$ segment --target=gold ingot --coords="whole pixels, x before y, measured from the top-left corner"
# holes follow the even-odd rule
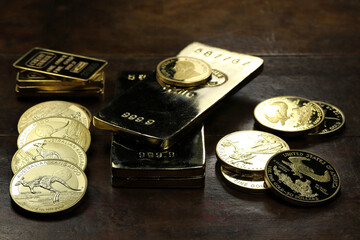
[[[87,128],[89,128],[91,124],[91,115],[89,118],[89,110],[85,110],[86,108],[75,103],[64,101],[46,101],[33,106],[24,112],[20,118],[18,124],[18,133],[22,132],[25,128],[25,127],[34,122],[41,119],[49,117],[66,117],[71,118],[80,122]]]
[[[207,82],[211,76],[212,70],[209,64],[202,60],[196,58],[190,57],[177,56],[177,57],[168,58],[162,61],[157,65],[156,74],[158,80],[167,84],[183,87],[192,87],[196,86],[201,85]]]
[[[263,172],[267,161],[275,154],[282,151],[290,149],[287,143],[280,138],[272,134],[266,132],[249,130],[250,131],[240,131],[229,134],[222,138],[218,143],[216,147],[216,151],[218,158],[225,167],[235,172],[249,171],[254,172]]]
[[[280,96],[278,97],[270,98],[260,103],[255,107],[254,114],[256,120],[260,127],[278,133],[286,135],[297,135],[313,131],[324,121],[324,113],[320,106],[309,100],[304,98],[292,96]]]
[[[86,176],[82,170],[76,166],[66,161],[58,160],[43,160],[41,161],[33,162],[23,168],[14,175],[10,183],[10,195],[15,203],[22,208],[31,212],[40,213],[53,213],[62,211],[70,208],[77,204],[83,197],[86,192],[87,186],[88,184]]]
[[[86,168],[87,162],[87,158],[86,154],[82,148],[74,142],[65,139],[59,138],[55,138],[52,137],[48,138],[44,138],[40,139],[30,142],[19,149],[17,151],[14,155],[11,162],[11,167],[14,174],[26,165],[36,161],[47,159],[56,159],[65,160],[77,166],[83,170]]]
[[[19,135],[17,142],[18,148],[20,148],[26,144],[32,141],[44,138],[50,137],[54,137],[66,139],[76,143],[86,152],[90,146],[91,138],[90,131],[80,122],[71,118],[59,117],[50,117],[48,118],[41,119],[27,126]]]

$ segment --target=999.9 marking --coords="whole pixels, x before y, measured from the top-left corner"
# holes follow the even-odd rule
[[[153,159],[155,158],[159,159],[166,158],[171,158],[175,157],[175,152],[138,152],[138,156],[140,159],[147,158]]]
[[[122,114],[121,117],[126,118],[129,120],[134,121],[137,123],[142,123],[146,125],[151,125],[155,123],[155,120],[151,119],[146,119],[143,117],[139,116],[135,114],[132,114],[128,112],[126,112]]]

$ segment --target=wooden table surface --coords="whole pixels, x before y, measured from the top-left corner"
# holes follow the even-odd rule
[[[195,239],[360,239],[360,233],[360,149],[359,104],[360,83],[360,2],[355,0],[256,1],[252,0],[232,1],[197,1],[193,0],[157,1],[42,1],[38,0],[8,1],[2,0],[0,11],[0,194],[0,239]],[[111,134],[91,127],[92,143],[88,155],[88,165],[86,172],[89,182],[88,190],[81,204],[71,211],[54,216],[42,216],[29,214],[18,210],[13,204],[9,195],[9,184],[12,177],[10,163],[16,148],[18,118],[27,108],[44,100],[36,99],[19,100],[15,94],[15,71],[11,64],[30,49],[36,46],[106,59],[110,63],[106,68],[106,91],[103,99],[72,99],[96,113],[114,97],[114,88],[118,72],[122,70],[152,70],[160,60],[175,55],[188,44],[195,41],[234,51],[262,57],[264,61],[264,70],[259,76],[226,101],[205,120],[206,170],[205,188],[201,189],[147,189],[113,188],[110,181],[110,167],[109,158]],[[236,191],[224,184],[215,171],[216,160],[215,147],[218,140],[223,136],[234,131],[254,129],[253,110],[256,104],[265,99],[280,95],[293,95],[326,102],[339,107],[346,114],[346,128],[334,136],[322,138],[299,138],[287,139],[291,148],[307,150],[318,154],[332,163],[339,171],[342,183],[341,195],[335,201],[320,207],[306,208],[296,207],[286,204],[269,194],[250,194]]]

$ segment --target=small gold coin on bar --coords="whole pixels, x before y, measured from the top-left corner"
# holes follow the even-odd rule
[[[86,112],[85,107],[79,107],[79,104],[74,103],[65,101],[46,101],[33,106],[24,112],[20,118],[18,124],[18,132],[20,133],[24,130],[26,126],[38,120],[49,117],[66,117],[74,119],[80,122],[87,128],[89,128],[91,124],[91,117],[89,118],[88,109]]]
[[[321,204],[327,202],[336,196],[336,195],[340,190],[340,176],[334,167],[327,161],[316,154],[300,150],[288,150],[274,155],[268,162],[265,169],[265,182],[270,189],[278,196],[282,199],[296,205],[305,206],[312,206]]]
[[[345,116],[342,111],[338,108],[330,104],[318,101],[314,102],[319,105],[323,110],[325,115],[323,123],[317,128],[315,132],[310,132],[309,135],[326,135],[334,133],[341,129],[344,126],[345,122]]]
[[[47,118],[41,119],[28,125],[20,134],[17,141],[18,148],[20,148],[26,144],[32,141],[44,138],[53,137],[61,138],[69,140],[79,145],[86,152],[90,146],[91,138],[90,131],[80,122],[71,118],[59,117],[49,117]]]
[[[230,171],[223,166],[222,165],[220,169],[223,177],[229,185],[234,188],[241,191],[244,191],[252,193],[257,193],[264,192],[267,188],[266,184],[264,182],[264,177],[263,173],[258,173],[254,172],[254,173],[247,172],[237,173]]]
[[[271,156],[279,152],[290,149],[287,143],[280,138],[272,134],[266,132],[251,130],[247,131],[240,131],[229,134],[222,138],[218,143],[216,147],[216,151],[218,158],[225,167],[235,172],[247,171],[258,172],[263,172],[267,161],[269,160]]]
[[[42,160],[27,165],[14,175],[10,183],[10,194],[13,200],[17,205],[26,210],[37,213],[53,213],[62,211],[70,208],[77,204],[83,197],[87,188],[87,180],[86,176],[82,170],[76,166],[66,161],[58,160]]]
[[[157,66],[157,70],[156,72],[158,80],[171,85],[183,87],[192,87],[200,85],[206,83],[210,79],[212,72],[210,65],[204,61],[196,58],[190,57],[185,57],[180,56],[168,58],[160,62]]]
[[[13,173],[15,173],[26,165],[36,161],[47,159],[56,159],[65,160],[77,166],[83,170],[86,168],[87,162],[87,157],[85,152],[80,146],[73,142],[65,139],[51,137],[49,138],[44,138],[33,141],[28,143],[19,149],[17,151],[14,155],[11,162],[11,166]]]
[[[271,131],[271,130],[284,135],[297,135],[313,131],[324,121],[324,113],[320,106],[309,100],[304,98],[292,96],[280,96],[278,97],[270,98],[258,104],[255,108],[254,113],[255,119],[259,125],[261,127]]]

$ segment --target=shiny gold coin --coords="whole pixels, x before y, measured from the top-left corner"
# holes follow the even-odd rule
[[[303,133],[307,133],[317,128],[324,120],[324,113],[320,106],[310,100],[303,98],[291,96],[280,96],[278,97],[270,98],[260,103],[255,107],[254,114],[256,120],[260,125],[262,127],[268,130],[272,130],[284,134],[292,135]]]
[[[248,130],[250,131],[240,131],[229,134],[222,138],[218,143],[216,147],[216,152],[219,159],[225,167],[235,172],[247,171],[258,172],[264,171],[265,166],[270,157],[279,152],[290,149],[287,143],[280,138],[272,134],[265,132]]]
[[[81,123],[71,118],[59,117],[48,117],[50,118],[45,118],[32,123],[23,130],[19,135],[17,142],[18,148],[20,148],[26,144],[32,141],[44,138],[53,137],[61,138],[69,140],[79,145],[86,152],[90,146],[91,138],[90,131]]]
[[[18,150],[14,155],[11,162],[11,166],[13,173],[15,173],[26,165],[36,161],[47,159],[56,159],[65,160],[77,166],[83,170],[86,168],[87,162],[87,157],[85,152],[80,146],[73,142],[65,139],[59,138],[50,137],[48,138],[44,138],[33,141],[26,144]]]
[[[279,197],[284,200],[297,205],[306,206],[312,206],[321,204],[327,202],[335,197],[340,190],[340,176],[334,167],[327,161],[316,154],[300,150],[288,150],[274,155],[267,163],[265,170],[265,182],[270,189]]]
[[[22,208],[29,211],[37,213],[53,213],[69,209],[79,202],[83,197],[87,188],[87,180],[86,176],[82,170],[76,166],[66,161],[58,160],[42,160],[27,165],[14,175],[10,184],[10,194],[14,202]]]
[[[20,118],[18,124],[18,133],[22,132],[25,128],[25,127],[38,120],[49,117],[66,117],[74,119],[82,123],[87,128],[89,128],[91,124],[91,118],[89,118],[88,113],[83,109],[86,107],[79,107],[79,105],[71,102],[63,101],[46,101],[48,102],[43,102],[33,106],[24,112]]]
[[[196,58],[190,57],[183,57],[179,56],[179,57],[168,58],[160,62],[157,66],[157,70],[156,74],[158,80],[171,85],[183,87],[190,87],[197,86],[203,84],[207,82],[211,76],[212,72],[210,65],[204,61]]]
[[[264,192],[267,188],[267,187],[264,181],[264,176],[262,173],[258,173],[254,172],[254,173],[247,172],[235,173],[231,171],[230,171],[223,166],[221,166],[221,172],[223,177],[227,182],[230,185],[234,188],[239,190],[253,193],[257,193]]]
[[[345,122],[345,117],[341,110],[338,108],[330,104],[318,101],[314,102],[319,105],[323,110],[325,115],[323,123],[317,128],[315,132],[310,132],[309,135],[326,135],[331,134],[339,130],[344,126]]]

